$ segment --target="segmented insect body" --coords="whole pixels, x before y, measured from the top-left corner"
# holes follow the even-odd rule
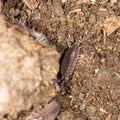
[[[70,75],[71,76],[73,72],[78,58],[79,54],[80,46],[79,48],[79,43],[77,42],[75,42],[67,51],[65,55],[62,63],[61,70],[62,79],[65,79],[66,81],[70,79]]]
[[[55,119],[59,113],[60,111],[60,105],[55,101],[53,101],[48,104],[42,109],[31,118],[30,120],[55,120]]]
[[[31,36],[32,36],[42,45],[46,47],[49,46],[49,42],[46,36],[41,32],[40,33],[38,32],[32,31],[30,32]]]

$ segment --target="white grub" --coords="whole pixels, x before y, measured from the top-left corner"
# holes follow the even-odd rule
[[[41,32],[40,33],[38,32],[33,31],[29,33],[32,35],[30,36],[33,36],[42,46],[47,47],[49,46],[49,42],[46,36]]]

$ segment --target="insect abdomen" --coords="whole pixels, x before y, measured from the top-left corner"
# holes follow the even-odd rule
[[[55,119],[59,113],[60,111],[60,105],[55,101],[53,101],[48,104],[42,109],[32,117],[33,118],[29,120],[55,120]]]
[[[40,33],[38,32],[33,31],[29,33],[41,44],[46,47],[49,46],[49,42],[46,36],[41,32]]]

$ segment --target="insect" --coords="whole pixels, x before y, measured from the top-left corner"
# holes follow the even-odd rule
[[[42,109],[31,118],[30,120],[55,120],[55,119],[59,113],[60,111],[60,105],[57,103],[59,102],[53,101],[48,104]]]
[[[67,51],[65,55],[61,66],[61,70],[60,71],[62,76],[62,80],[65,79],[63,80],[67,81],[71,78],[70,77],[72,74],[74,70],[79,54],[79,51],[81,47],[79,47],[79,43],[77,42],[75,42]]]
[[[32,31],[30,32],[31,36],[32,36],[42,45],[45,47],[49,46],[49,42],[46,36],[41,32],[40,33],[35,31]]]

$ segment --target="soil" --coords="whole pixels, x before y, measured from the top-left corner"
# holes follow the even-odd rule
[[[94,1],[84,0],[21,0],[2,0],[3,5],[2,8],[2,12],[5,16],[9,16],[20,21],[28,28],[33,29],[40,32],[41,31],[46,35],[49,41],[51,46],[55,46],[61,58],[68,47],[67,42],[73,43],[78,40],[82,45],[80,52],[79,58],[76,65],[72,78],[68,81],[68,85],[66,87],[64,95],[60,96],[56,99],[61,106],[61,113],[57,116],[57,120],[120,120],[120,24],[110,26],[116,23],[120,16],[120,1],[112,0],[98,0]],[[17,120],[24,120],[27,116],[26,111],[19,113]],[[113,21],[111,16],[116,17]],[[30,111],[33,112],[34,108]],[[108,23],[108,18],[110,20]]]

